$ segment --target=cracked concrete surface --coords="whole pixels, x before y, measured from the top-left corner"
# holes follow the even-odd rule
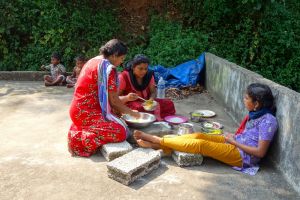
[[[160,167],[151,173],[137,180],[129,186],[125,186],[107,177],[106,161],[100,153],[88,158],[71,157],[67,149],[67,132],[71,123],[68,112],[70,102],[72,98],[73,89],[62,87],[45,88],[41,82],[0,81],[0,200],[17,199],[119,199],[227,199],[300,199],[298,195],[287,183],[281,174],[266,161],[262,165],[261,169],[257,175],[252,177],[238,172],[225,165],[205,157],[202,166],[181,168],[169,157],[163,158]],[[205,93],[175,102],[178,114],[186,115],[191,111],[197,109],[210,109],[216,111],[217,115],[213,120],[223,123],[226,131],[234,131],[237,125],[224,110],[209,94]]]

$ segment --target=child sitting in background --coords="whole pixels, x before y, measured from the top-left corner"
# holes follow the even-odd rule
[[[44,82],[45,86],[54,86],[63,85],[65,78],[66,70],[64,66],[60,63],[61,59],[60,55],[58,53],[54,52],[51,56],[51,64],[47,65],[48,66],[42,65],[41,68],[43,70],[47,70],[51,72],[51,75],[45,75],[44,78]]]
[[[74,87],[77,81],[77,79],[86,61],[85,57],[82,55],[80,55],[75,58],[76,64],[77,65],[73,68],[73,72],[71,76],[67,76],[66,80],[67,84],[68,89],[69,88]]]

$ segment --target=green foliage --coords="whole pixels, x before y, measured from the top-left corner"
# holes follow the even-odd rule
[[[69,70],[73,68],[74,63],[73,59],[79,54],[83,54],[89,57],[97,55],[99,47],[106,41],[115,36],[119,29],[118,23],[111,10],[103,8],[103,3],[91,1],[81,1],[77,0],[69,1],[56,1],[52,0],[46,1],[35,1],[18,0],[14,1],[1,1],[0,6],[0,17],[7,20],[1,20],[0,29],[0,70],[38,70],[40,65],[49,63],[51,54],[54,50],[60,52],[63,56],[62,60]]]
[[[199,30],[209,35],[209,51],[215,54],[261,74],[265,77],[300,92],[299,76],[300,72],[299,62],[300,48],[300,12],[299,14],[300,5],[299,1],[295,0],[288,1],[274,0],[262,1],[264,0],[240,0],[236,1],[230,0],[174,0],[174,2],[180,10],[182,14],[182,21],[188,29]]]
[[[300,47],[300,39],[299,35],[300,31],[300,15],[294,15],[285,8],[285,7],[278,3],[274,3],[269,7],[267,8],[261,21],[261,26],[259,32],[259,42],[260,44],[257,49],[257,59],[253,61],[252,66],[249,68],[257,72],[274,81],[298,91],[300,91],[299,77],[300,71],[299,63]]]
[[[153,17],[151,21],[150,26],[150,40],[145,52],[151,59],[153,64],[160,64],[166,66],[172,66],[197,57],[207,48],[208,44],[208,35],[204,34],[199,31],[190,29],[184,29],[181,24],[174,22],[169,21],[162,18]]]
[[[50,62],[50,56],[53,51],[59,51],[63,56],[63,62],[70,71],[74,64],[73,58],[80,53],[90,57],[97,55],[99,47],[107,40],[122,35],[129,47],[129,53],[126,59],[131,59],[136,53],[144,53],[149,57],[154,65],[159,64],[169,67],[176,65],[196,57],[206,49],[215,54],[261,74],[267,78],[300,92],[300,12],[300,1],[296,0],[285,1],[281,0],[176,0],[168,1],[169,5],[174,5],[178,9],[175,17],[155,16],[151,18],[147,34],[136,37],[130,37],[130,33],[122,33],[116,15],[113,3],[106,0],[74,0],[70,1],[60,0],[33,1],[23,0],[0,1],[0,18],[5,20],[0,20],[0,70],[37,70],[41,64],[46,64]],[[108,8],[102,7],[107,4]]]
[[[173,22],[168,20],[163,17],[156,17],[152,17],[150,24],[149,41],[147,47],[146,45],[144,49],[138,48],[133,49],[139,53],[143,53],[147,55],[151,60],[151,64],[154,65],[160,64],[169,67],[179,64],[183,62],[197,57],[202,52],[207,48],[208,44],[208,36],[198,31],[190,29],[184,29],[181,24],[177,22]]]

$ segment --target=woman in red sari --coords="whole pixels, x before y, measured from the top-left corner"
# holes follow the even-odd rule
[[[72,124],[68,133],[68,144],[70,153],[73,155],[88,157],[95,153],[100,146],[107,143],[120,142],[125,140],[128,135],[127,125],[117,117],[113,110],[119,113],[129,114],[138,118],[141,114],[132,110],[123,104],[123,99],[118,96],[118,81],[116,69],[123,61],[127,52],[127,47],[120,41],[116,39],[112,39],[100,48],[100,55],[89,60],[84,66],[78,78],[73,98],[70,109],[70,116],[73,123]]]
[[[126,68],[119,76],[120,85],[119,88],[119,93],[120,97],[124,99],[124,103],[129,107],[134,110],[142,112],[146,112],[142,105],[143,101],[137,98],[139,96],[147,100],[149,99],[154,100],[158,102],[158,106],[156,108],[152,113],[154,113],[158,121],[160,121],[166,116],[175,114],[175,110],[174,103],[169,99],[159,99],[155,98],[156,96],[156,90],[154,78],[153,71],[148,69],[149,64],[150,62],[148,58],[141,54],[137,54],[132,61],[128,62]]]

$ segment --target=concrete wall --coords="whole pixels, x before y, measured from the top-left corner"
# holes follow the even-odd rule
[[[49,75],[50,73],[51,72],[43,71],[0,71],[0,80],[5,80],[22,81],[43,81],[43,76],[45,75]],[[67,72],[67,75],[71,75],[73,73],[71,72]]]
[[[49,74],[49,72],[41,71],[0,71],[0,80],[6,80],[23,81],[42,81],[44,75]]]
[[[276,100],[277,113],[276,114],[279,124],[279,130],[268,154],[269,158],[273,161],[275,165],[284,175],[290,184],[300,193],[300,93],[298,93],[264,78],[256,73],[242,68],[235,64],[209,53],[206,53],[206,78],[205,83],[209,93],[213,95],[217,101],[224,105],[227,110],[238,123],[248,113],[243,104],[243,95],[247,86],[252,83],[257,82],[267,84],[271,88]]]

